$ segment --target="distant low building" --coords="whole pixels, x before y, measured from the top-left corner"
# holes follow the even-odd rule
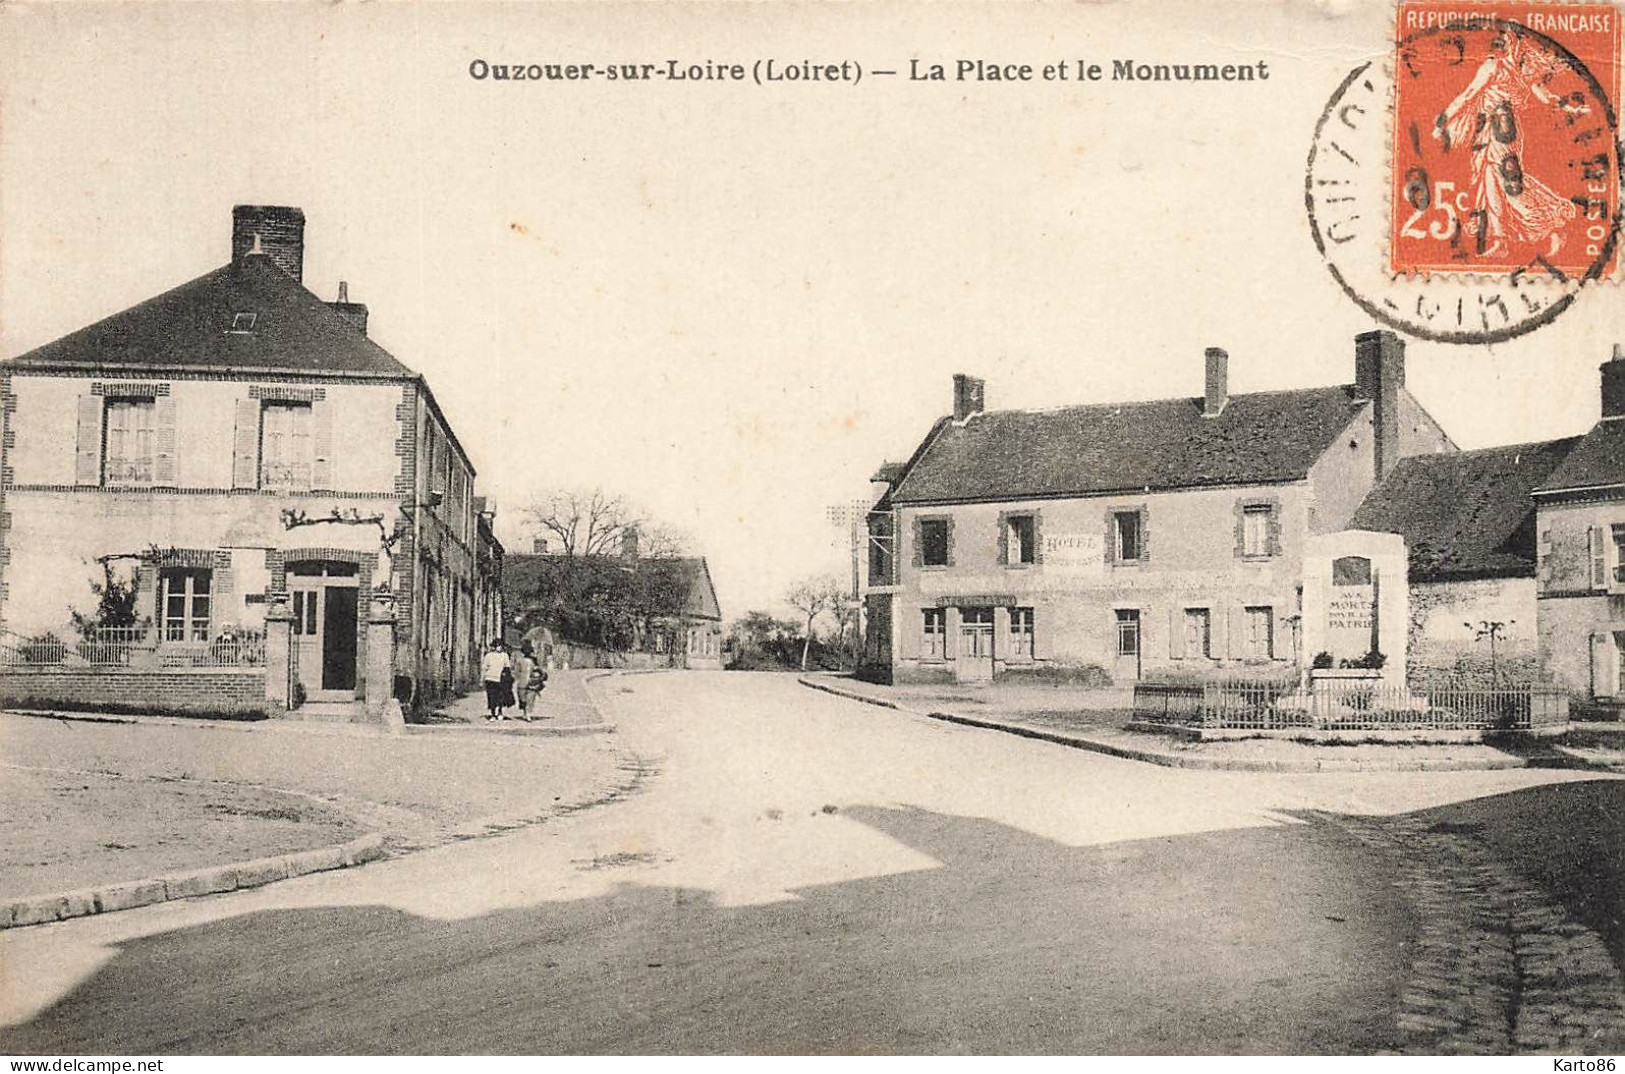
[[[722,665],[722,613],[705,557],[639,556],[636,537],[629,534],[620,554],[582,556],[548,552],[541,541],[531,554],[507,554],[502,571],[505,604],[511,621],[517,621],[528,637],[539,636],[536,628],[546,628],[546,634],[561,651],[568,645],[578,665],[584,658],[619,665],[720,669]],[[570,657],[555,653],[555,664]]]

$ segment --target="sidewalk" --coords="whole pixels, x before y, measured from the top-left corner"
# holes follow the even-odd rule
[[[486,720],[487,708],[483,689],[478,689],[435,710],[424,723],[408,725],[408,733],[430,727],[439,730],[467,730],[476,728],[484,732],[514,735],[572,735],[608,732],[613,730],[603,719],[588,690],[587,681],[612,673],[588,669],[551,671],[546,689],[538,696],[527,719],[520,718],[517,707],[507,709],[507,719],[493,722]]]
[[[1194,742],[1125,730],[1129,715],[1123,689],[1080,691],[1022,688],[1006,691],[995,686],[974,691],[951,687],[887,687],[833,674],[803,675],[799,681],[808,687],[855,700],[962,725],[1005,732],[1128,759],[1170,767],[1212,770],[1269,772],[1436,771],[1491,770],[1527,767],[1531,758],[1484,744],[1420,745],[1322,745],[1263,739],[1214,742]],[[1552,760],[1561,763],[1561,755],[1554,750]]]

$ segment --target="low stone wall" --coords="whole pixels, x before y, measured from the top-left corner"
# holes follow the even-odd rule
[[[264,668],[179,668],[156,670],[46,666],[13,666],[0,671],[0,705],[16,708],[38,708],[127,713],[243,717],[267,716]]]

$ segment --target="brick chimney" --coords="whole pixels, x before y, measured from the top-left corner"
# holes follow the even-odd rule
[[[1625,418],[1625,346],[1615,343],[1611,360],[1601,365],[1601,415],[1602,419]]]
[[[284,206],[237,205],[233,210],[232,257],[234,265],[255,250],[257,236],[259,249],[297,282],[302,282],[303,243],[305,218],[300,208]]]
[[[635,559],[639,556],[639,534],[636,527],[632,527],[623,531],[621,538],[621,553],[624,558]]]
[[[1379,330],[1356,335],[1355,399],[1372,401],[1375,479],[1382,481],[1398,462],[1400,449],[1399,392],[1404,385],[1404,341],[1391,330]]]
[[[955,374],[953,380],[954,387],[953,406],[953,419],[957,422],[963,422],[973,415],[984,411],[985,383],[983,379],[963,374]]]
[[[1221,413],[1228,401],[1228,356],[1225,350],[1215,347],[1210,347],[1205,349],[1205,397],[1203,413],[1205,417],[1216,417]]]
[[[333,310],[354,327],[364,336],[367,334],[368,308],[365,304],[353,303],[348,300],[347,281],[339,281],[337,300],[328,304]]]

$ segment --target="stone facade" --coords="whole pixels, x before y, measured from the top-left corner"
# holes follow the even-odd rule
[[[1411,683],[1419,688],[1448,685],[1489,687],[1496,683],[1544,681],[1547,658],[1543,657],[1536,620],[1535,579],[1518,577],[1411,583],[1410,594],[1408,675]],[[1501,624],[1492,637],[1492,624]]]
[[[1625,538],[1625,500],[1592,496],[1542,501],[1539,513],[1538,619],[1540,647],[1553,680],[1576,696],[1613,704],[1625,703],[1625,685],[1620,669],[1625,657],[1625,580],[1621,580],[1621,552],[1616,526]]]
[[[1144,677],[1287,676],[1301,660],[1302,563],[1307,538],[1342,529],[1384,472],[1403,456],[1456,450],[1447,435],[1403,387],[1403,345],[1389,333],[1367,333],[1356,342],[1357,384],[1346,389],[1228,396],[1228,356],[1209,348],[1203,398],[1077,410],[993,413],[981,429],[983,388],[973,377],[956,379],[953,417],[941,420],[907,465],[887,464],[877,476],[881,492],[870,518],[864,674],[887,681],[964,681],[1016,675],[1061,675],[1122,682]],[[1266,438],[1294,439],[1293,421],[1313,421],[1315,431],[1296,437],[1288,463],[1272,458]],[[996,495],[990,488],[1043,480],[1051,484],[1043,495]],[[997,441],[1036,432],[1056,439],[1005,450]],[[1177,478],[1165,477],[1159,454],[1184,450]],[[1068,459],[1105,459],[1113,479]],[[956,498],[955,467],[969,472],[966,497]],[[1161,440],[1149,422],[1182,424]],[[924,495],[910,477],[925,465]],[[1102,480],[1121,480],[1120,489],[1094,490]]]

